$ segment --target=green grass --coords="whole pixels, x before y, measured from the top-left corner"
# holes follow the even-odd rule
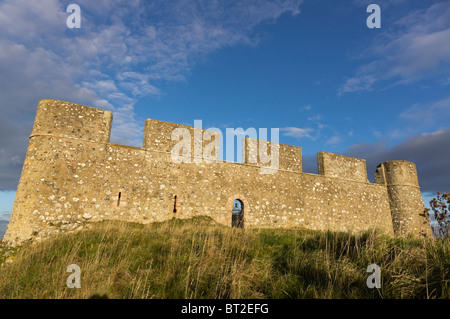
[[[377,232],[366,232],[358,235],[330,232],[322,232],[300,229],[233,229],[217,224],[206,216],[185,220],[174,220],[146,225],[109,221],[93,224],[91,228],[74,233],[61,235],[39,243],[24,246],[15,252],[13,262],[3,264],[0,270],[0,298],[89,298],[97,296],[112,298],[272,298],[449,298],[450,262],[449,241],[411,238],[393,238]],[[374,263],[381,267],[382,287],[378,289],[369,289],[365,283],[369,275],[366,271],[367,266]],[[65,285],[69,274],[65,270],[72,263],[81,267],[81,289],[70,289]]]

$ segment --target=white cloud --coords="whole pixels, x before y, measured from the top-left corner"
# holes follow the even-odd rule
[[[304,128],[290,127],[286,127],[284,128],[280,128],[280,131],[283,132],[283,135],[292,137],[300,139],[303,138],[307,138],[312,139],[314,138],[310,135],[314,130],[310,128]]]
[[[444,125],[450,123],[450,97],[440,100],[436,101],[432,103],[426,104],[417,104],[409,108],[401,113],[400,117],[409,121],[416,127],[419,123],[421,126],[426,125]]]
[[[322,117],[320,114],[316,114],[316,115],[308,117],[307,120],[310,121],[320,121]]]
[[[114,114],[112,142],[140,146],[142,142],[143,123],[135,121],[134,106],[142,96],[160,94],[159,84],[167,82],[184,80],[201,57],[225,47],[238,44],[255,45],[259,40],[259,35],[254,33],[254,28],[262,23],[274,23],[283,13],[298,14],[302,0],[276,0],[270,1],[250,0],[220,1],[170,1],[156,0],[151,2],[136,0],[127,1],[126,7],[121,0],[76,1],[82,11],[82,28],[69,30],[66,25],[68,1],[46,0],[35,1],[23,0],[4,0],[0,4],[0,98],[3,102],[0,107],[3,115],[0,119],[0,128],[7,129],[8,135],[15,138],[6,140],[0,146],[0,169],[4,177],[0,182],[0,189],[14,189],[17,184],[21,166],[19,158],[23,160],[38,101],[43,98],[58,99],[112,110]]]
[[[450,121],[450,96],[430,103],[417,103],[404,110],[400,113],[393,129],[387,130],[384,135],[392,140],[399,140],[424,132],[429,132],[441,128],[448,128]]]
[[[346,79],[338,91],[338,95],[360,91],[369,91],[373,89],[375,84],[384,81],[394,81],[394,85],[410,83],[424,79],[434,79],[441,80],[441,76],[450,73],[450,25],[450,1],[442,1],[432,5],[426,10],[412,12],[394,23],[394,27],[382,28],[382,32],[368,48],[363,56],[371,58],[372,62],[364,64],[357,68],[355,75]]]
[[[308,111],[312,109],[312,107],[309,103],[308,105],[306,105],[300,108],[299,111]]]
[[[121,74],[118,74],[117,78],[120,82],[119,83],[120,86],[125,88],[132,93],[133,96],[157,95],[161,92],[158,88],[148,83],[150,76],[141,73],[133,72],[125,72]]]
[[[376,81],[375,76],[371,75],[364,74],[364,72],[360,71],[355,77],[349,78],[344,83],[339,90],[338,94],[339,96],[345,93],[348,93],[360,91],[370,91],[372,90],[372,86]]]
[[[372,134],[376,139],[378,139],[382,138],[383,134],[379,131],[373,131]]]
[[[328,139],[325,143],[325,145],[334,145],[338,144],[342,141],[341,137],[335,135]]]

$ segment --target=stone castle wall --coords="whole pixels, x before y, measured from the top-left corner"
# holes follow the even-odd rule
[[[66,102],[51,100],[41,100],[39,105],[10,221],[3,241],[15,244],[37,237],[55,225],[78,225],[87,220],[94,221],[113,219],[145,223],[170,219],[206,215],[223,224],[231,226],[233,200],[240,199],[244,206],[244,227],[305,227],[311,229],[357,232],[377,228],[393,235],[429,233],[429,227],[419,215],[424,211],[414,164],[402,161],[385,162],[377,170],[375,183],[368,183],[364,160],[323,152],[318,154],[319,175],[302,172],[301,148],[282,144],[276,145],[279,153],[279,170],[272,174],[262,174],[259,156],[250,150],[256,140],[245,138],[243,145],[243,163],[218,162],[218,153],[213,151],[213,161],[204,161],[196,156],[219,143],[218,133],[177,124],[146,119],[142,148],[113,144],[109,143],[112,112]],[[191,163],[173,161],[171,151],[178,140],[171,139],[175,128],[184,128],[192,133]],[[205,137],[200,145],[194,138],[195,134]],[[274,146],[266,142],[269,153]]]

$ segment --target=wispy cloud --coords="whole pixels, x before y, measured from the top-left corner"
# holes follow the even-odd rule
[[[201,58],[222,48],[239,44],[256,45],[261,37],[253,29],[263,23],[273,23],[284,13],[298,14],[302,0],[190,1],[177,0],[171,1],[156,0],[151,2],[136,0],[127,1],[126,7],[120,0],[76,1],[82,10],[82,28],[70,30],[66,27],[67,14],[65,10],[70,1],[46,0],[37,1],[19,0],[5,0],[0,3],[0,70],[1,75],[0,97],[3,102],[1,108],[0,128],[8,130],[6,136],[13,136],[0,145],[0,171],[3,177],[0,182],[0,189],[15,189],[26,150],[28,136],[31,130],[38,100],[45,98],[59,99],[107,109],[114,112],[112,142],[140,146],[142,139],[143,123],[136,122],[134,108],[141,97],[161,94],[160,84],[172,81],[184,81],[191,70]]]
[[[347,149],[345,153],[347,155],[366,159],[370,178],[373,180],[373,174],[378,164],[384,161],[393,160],[407,160],[415,163],[418,171],[420,185],[422,192],[432,192],[434,195],[437,191],[446,192],[450,192],[450,167],[447,162],[450,157],[450,149],[449,145],[450,137],[450,129],[442,129],[429,133],[423,133],[413,136],[394,146],[389,146],[387,140],[371,144],[366,143],[356,144]]]
[[[442,86],[445,86],[450,85],[450,77],[446,77],[448,78],[443,78],[440,82]]]
[[[323,117],[319,114],[316,114],[316,115],[308,117],[307,120],[309,121],[313,121],[317,122],[321,120],[322,118]]]
[[[343,139],[339,136],[335,135],[328,139],[325,143],[327,145],[334,145],[339,144],[342,140]]]
[[[418,124],[420,125],[444,125],[450,123],[450,97],[427,104],[417,104],[407,109],[400,114],[400,118],[410,121],[416,128]]]
[[[312,114],[306,118],[307,122],[306,127],[288,127],[280,128],[280,132],[285,136],[289,136],[298,139],[309,139],[315,141],[319,139],[324,137],[324,129],[328,128],[328,125],[324,124],[322,120],[323,116],[320,114]],[[312,109],[310,105],[305,106],[306,110],[310,110]],[[336,130],[330,129],[332,131]],[[336,135],[336,132],[333,133]]]
[[[377,81],[375,76],[371,74],[366,74],[366,71],[361,68],[354,77],[347,79],[343,85],[339,89],[338,95],[341,95],[345,93],[349,93],[359,91],[372,91],[372,85]]]
[[[283,135],[292,137],[300,139],[304,138],[313,139],[313,136],[312,138],[311,134],[314,130],[311,128],[307,128],[289,127],[283,127],[285,128],[280,128],[280,133],[281,131]]]
[[[301,112],[304,111],[308,111],[312,109],[312,106],[310,104],[300,107],[299,111]]]
[[[384,134],[374,132],[374,136],[379,139],[382,135],[392,140],[400,140],[417,134],[421,132],[430,132],[442,128],[448,128],[450,121],[450,97],[449,97],[427,103],[417,103],[405,109],[399,114],[398,118],[395,122],[395,128],[386,130]]]
[[[381,34],[369,47],[363,57],[373,60],[358,67],[354,76],[347,78],[338,91],[338,95],[352,92],[373,90],[376,83],[392,81],[389,85],[395,85],[415,82],[425,78],[443,82],[450,71],[450,22],[450,1],[445,0],[434,4],[425,10],[412,12],[395,22],[395,28],[383,28]]]

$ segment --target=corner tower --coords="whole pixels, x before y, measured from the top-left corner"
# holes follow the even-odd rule
[[[415,164],[407,161],[396,160],[384,162],[379,165],[375,174],[375,183],[386,185],[388,193],[394,231],[395,235],[400,236],[404,236],[410,234],[416,235],[431,236],[431,229],[427,218],[423,215],[425,209],[419,186],[416,167]]]
[[[34,126],[30,138],[28,148],[16,194],[10,221],[3,241],[11,246],[33,238],[46,226],[43,215],[50,214],[52,208],[62,204],[56,202],[55,196],[63,194],[67,189],[65,180],[70,179],[68,172],[77,172],[77,162],[71,153],[78,152],[77,145],[93,145],[99,143],[109,143],[112,120],[112,112],[67,102],[55,100],[41,100],[38,106]],[[66,210],[58,206],[58,213],[66,215]]]

